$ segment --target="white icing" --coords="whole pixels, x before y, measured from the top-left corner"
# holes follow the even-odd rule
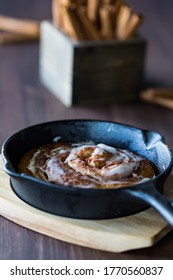
[[[93,188],[98,186],[106,187],[109,185],[116,187],[145,182],[150,179],[141,177],[143,176],[138,176],[135,172],[138,168],[143,158],[128,150],[118,149],[101,143],[97,144],[91,142],[81,143],[77,143],[70,145],[65,145],[52,149],[48,157],[42,170],[46,175],[49,181],[58,183],[64,185],[70,185],[77,186],[81,188]],[[40,154],[40,149],[34,155],[28,167],[34,174],[35,170],[35,166],[34,164],[36,157]]]
[[[83,145],[72,149],[69,155],[65,161],[71,168],[80,173],[98,179],[98,180],[119,178],[119,179],[128,177],[138,168],[141,157],[135,155],[131,152],[118,149],[101,143],[97,145]],[[84,165],[84,160],[79,156],[79,152],[84,153],[86,148],[92,148],[95,147],[94,152],[93,150],[88,158],[92,164],[90,164],[93,168],[89,166]],[[100,159],[104,159],[105,152],[109,154],[109,159],[105,158],[104,166],[100,168],[95,168],[94,161],[97,162],[98,160],[97,156],[100,156]]]
[[[112,154],[116,153],[116,151],[117,149],[113,147],[100,143],[96,145],[98,146],[98,147],[110,153],[114,153]]]
[[[129,176],[130,176],[130,175],[133,171],[133,170],[137,168],[137,166],[136,162],[128,162],[125,164],[121,164],[116,166],[110,167],[112,168],[107,167],[103,167],[101,171],[101,175],[104,177],[109,178],[113,178],[114,176],[117,177],[117,174],[120,179],[123,178],[125,178]]]
[[[30,161],[28,167],[29,170],[34,174],[36,169],[35,164],[35,160],[38,155],[40,152],[40,150],[38,150],[33,156]]]
[[[65,183],[64,182],[63,177],[64,177],[66,172],[65,173],[65,169],[61,167],[60,163],[57,161],[56,157],[53,157],[51,158],[47,161],[46,172],[49,181],[57,181],[61,184]]]

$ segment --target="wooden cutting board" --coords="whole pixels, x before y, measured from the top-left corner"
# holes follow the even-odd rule
[[[83,220],[67,218],[49,214],[34,208],[25,203],[16,196],[11,189],[9,183],[9,178],[3,170],[2,158],[0,156],[0,214],[6,218],[22,226],[54,238],[75,244],[91,248],[115,252],[121,252],[133,249],[142,248],[151,246],[157,242],[171,230],[171,227],[160,216],[154,209],[150,208],[147,210],[137,214],[122,218],[103,220]],[[165,187],[165,193],[168,197],[173,198],[173,176],[170,176]]]

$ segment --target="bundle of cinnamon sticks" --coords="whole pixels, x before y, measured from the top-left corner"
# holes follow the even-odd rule
[[[91,40],[95,41],[104,40],[110,40],[114,39],[121,40],[125,40],[134,36],[135,36],[137,30],[141,23],[143,18],[141,14],[137,13],[126,3],[121,0],[52,0],[52,14],[53,24],[72,39],[78,41],[82,41]]]

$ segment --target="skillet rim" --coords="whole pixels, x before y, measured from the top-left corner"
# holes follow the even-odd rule
[[[135,126],[123,123],[112,121],[107,120],[91,119],[63,119],[61,120],[55,120],[46,122],[38,123],[26,127],[17,131],[7,138],[4,142],[2,146],[1,152],[4,163],[4,169],[7,174],[11,177],[23,179],[49,188],[58,189],[58,191],[78,192],[95,193],[104,193],[113,192],[121,190],[129,189],[133,188],[134,189],[138,189],[140,185],[140,187],[144,187],[145,185],[150,183],[155,185],[159,179],[165,176],[168,177],[170,173],[173,166],[173,152],[170,148],[165,141],[165,137],[160,133],[154,130],[147,129],[143,129]],[[168,151],[170,156],[170,160],[168,166],[165,170],[161,172],[153,178],[141,183],[135,184],[126,187],[120,188],[111,189],[88,188],[90,189],[85,188],[69,186],[65,186],[60,184],[53,183],[42,180],[23,173],[18,173],[13,166],[6,151],[7,147],[13,138],[25,131],[41,126],[46,126],[58,123],[66,123],[68,122],[80,122],[105,123],[116,124],[122,127],[125,127],[141,131],[146,133],[149,132],[155,133],[160,136],[160,142],[166,147]]]

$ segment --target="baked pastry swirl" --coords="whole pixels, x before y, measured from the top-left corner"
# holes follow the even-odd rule
[[[89,143],[67,143],[59,142],[57,143],[52,143],[30,151],[24,155],[19,164],[19,172],[27,174],[46,181],[62,185],[75,187],[88,188],[117,188],[132,185],[154,177],[154,171],[151,163],[146,159],[128,150],[113,147],[100,143],[101,144]]]

